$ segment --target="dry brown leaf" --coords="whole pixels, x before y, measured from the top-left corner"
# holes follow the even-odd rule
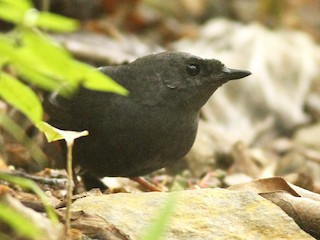
[[[280,177],[274,177],[270,178],[260,179],[245,183],[231,186],[228,188],[229,190],[252,191],[259,194],[272,192],[283,191],[287,192],[294,196],[299,197],[301,196],[282,178]]]
[[[296,197],[284,191],[278,192],[262,193],[260,195],[265,198],[277,205],[292,218],[300,227],[302,229],[318,239],[320,238],[320,202],[304,197]]]
[[[278,206],[292,218],[302,229],[318,239],[320,238],[320,195],[301,188],[287,182],[283,178],[277,177],[272,177],[274,178],[260,179],[256,180],[246,183],[235,185],[228,188],[229,190],[246,191],[251,191],[255,192],[259,194],[263,197],[272,202]]]
[[[297,186],[290,183],[288,183],[290,187],[302,197],[311,199],[319,202],[320,204],[320,195],[316,193],[312,192]]]

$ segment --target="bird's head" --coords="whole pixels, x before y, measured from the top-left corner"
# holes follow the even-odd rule
[[[130,91],[130,96],[137,101],[143,104],[152,106],[153,105],[182,106],[198,110],[202,107],[217,88],[228,81],[245,77],[251,74],[249,71],[231,69],[224,66],[220,61],[213,59],[204,59],[187,53],[177,52],[161,52],[163,53],[153,54],[140,58],[125,66],[127,75],[130,79],[121,83],[125,87]]]

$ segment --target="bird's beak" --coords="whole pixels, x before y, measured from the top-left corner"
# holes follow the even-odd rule
[[[223,67],[223,68],[220,75],[219,73],[219,80],[225,81],[234,80],[246,77],[246,76],[251,75],[251,72],[244,70],[231,69],[226,67]]]

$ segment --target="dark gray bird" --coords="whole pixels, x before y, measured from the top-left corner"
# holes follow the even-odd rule
[[[186,155],[194,143],[198,125],[199,111],[218,87],[230,80],[242,78],[252,74],[247,71],[227,68],[220,61],[213,59],[205,59],[181,52],[163,52],[142,57],[127,65],[101,67],[101,71],[129,90],[129,96],[125,97],[108,92],[94,91],[82,88],[70,99],[65,99],[56,95],[52,95],[45,104],[45,108],[50,117],[50,123],[58,128],[78,131],[89,130],[89,136],[78,139],[75,143],[73,153],[75,163],[79,165],[93,175],[98,177],[109,176],[117,176],[134,177],[144,175],[169,165]]]

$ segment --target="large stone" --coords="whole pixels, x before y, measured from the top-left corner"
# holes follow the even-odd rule
[[[240,192],[221,189],[201,189],[199,190],[189,190],[178,192],[178,197],[171,217],[171,221],[168,223],[164,239],[234,239],[313,239],[312,237],[300,229],[294,221],[289,217],[278,207],[257,194],[250,192]],[[98,215],[114,225],[132,239],[138,239],[142,234],[154,220],[172,193],[165,193],[153,192],[151,193],[139,193],[135,194],[123,193],[88,197],[79,199],[73,203],[72,210],[77,211],[81,210],[86,213]]]

